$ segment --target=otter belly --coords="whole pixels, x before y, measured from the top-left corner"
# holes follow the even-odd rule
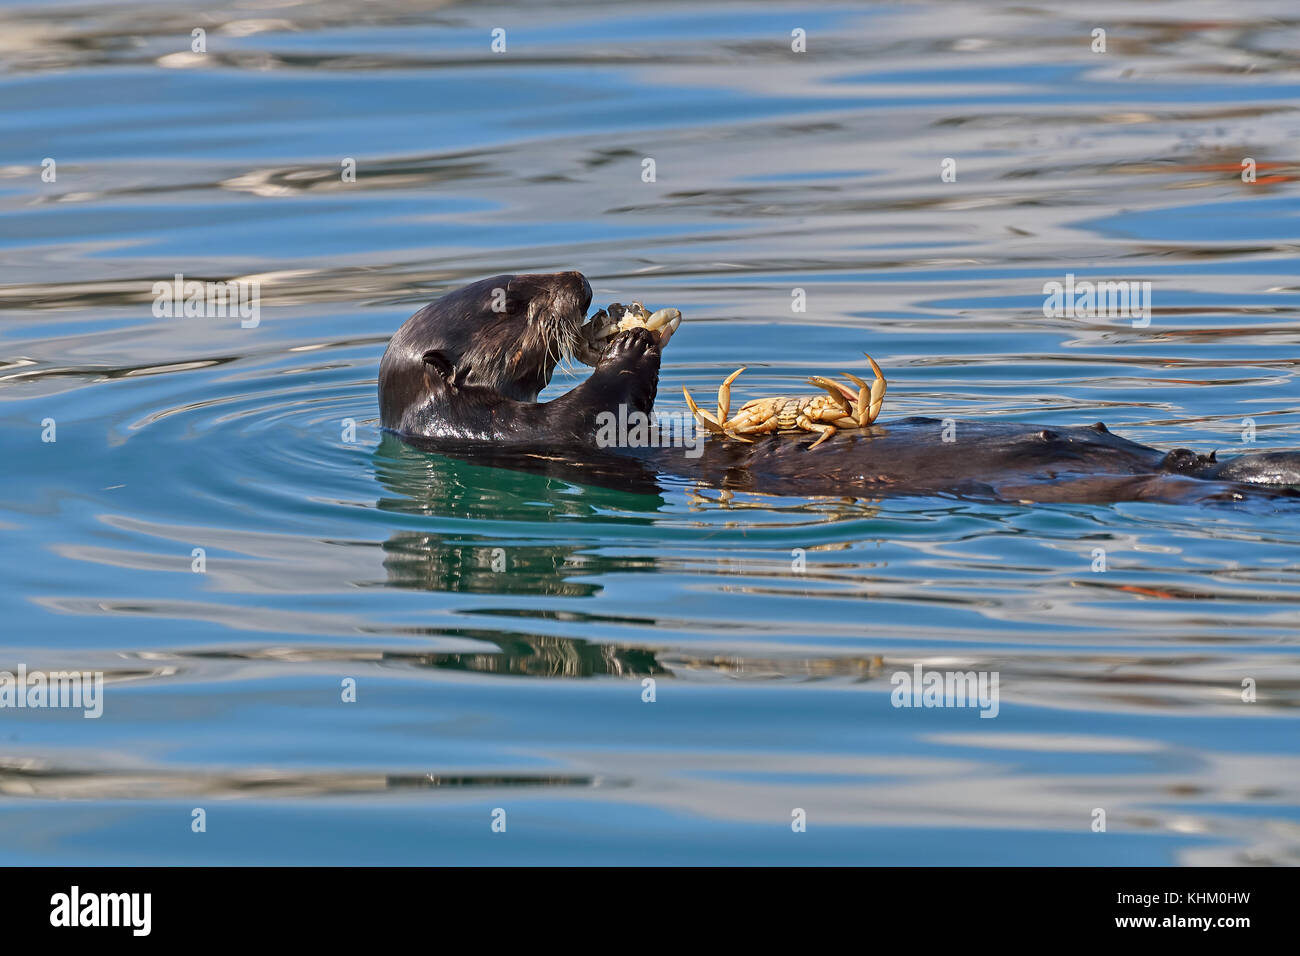
[[[1142,500],[1175,502],[1255,500],[1300,500],[1300,453],[1270,453],[1220,461],[1182,449],[1168,452],[1116,436],[1100,423],[1086,428],[909,418],[844,432],[814,450],[809,447],[817,436],[805,434],[764,436],[751,444],[711,437],[696,449],[672,447],[623,450],[626,454],[665,472],[695,478],[714,487],[773,494],[877,497],[946,495],[1008,501],[1104,502]]]

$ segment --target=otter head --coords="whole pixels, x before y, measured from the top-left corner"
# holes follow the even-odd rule
[[[445,295],[413,315],[392,338],[381,362],[378,382],[382,425],[400,430],[406,412],[435,398],[438,391],[469,387],[484,387],[516,401],[533,402],[548,383],[558,362],[571,356],[578,344],[578,333],[592,299],[592,288],[580,272],[548,274],[502,275],[485,279]]]

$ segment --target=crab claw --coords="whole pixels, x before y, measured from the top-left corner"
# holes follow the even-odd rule
[[[681,314],[679,310],[672,308],[662,308],[649,315],[645,322],[645,326],[652,330],[657,330],[669,324],[674,321],[680,322]]]
[[[656,310],[646,321],[646,327],[659,333],[659,345],[661,349],[668,344],[669,340],[680,325],[682,317],[679,310],[671,308]]]
[[[873,423],[880,413],[887,387],[887,383],[879,366],[870,356],[864,353],[872,367],[875,378],[870,386],[858,376],[848,372],[841,373],[858,387],[859,391],[856,399],[857,407],[857,422],[861,428]]]

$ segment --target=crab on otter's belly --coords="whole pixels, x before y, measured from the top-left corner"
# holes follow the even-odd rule
[[[513,467],[532,468],[543,462],[548,473],[622,487],[654,487],[660,473],[675,474],[718,487],[778,494],[854,496],[959,495],[1007,500],[1058,501],[1300,499],[1300,452],[1273,452],[1221,460],[1182,449],[1167,452],[1113,435],[1104,425],[1069,427],[913,418],[843,428],[836,437],[810,452],[816,434],[751,434],[747,443],[716,434],[696,447],[601,447],[596,440],[601,413],[652,412],[663,350],[677,320],[654,327],[640,314],[600,312],[586,322],[593,291],[580,272],[549,274],[500,275],[454,290],[417,312],[394,334],[379,366],[380,424],[422,447]],[[560,360],[572,356],[594,367],[588,379],[551,402],[537,402]],[[878,395],[841,387],[853,419],[875,419]]]

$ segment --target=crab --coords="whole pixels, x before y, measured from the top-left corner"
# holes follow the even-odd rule
[[[619,303],[614,303],[592,315],[591,319],[579,329],[580,339],[578,357],[587,364],[595,365],[612,338],[620,332],[634,328],[643,327],[659,333],[659,347],[663,348],[681,323],[681,312],[674,308],[664,308],[651,313],[638,301],[625,306]]]
[[[686,401],[698,421],[709,430],[743,442],[753,442],[743,436],[802,431],[821,432],[820,436],[808,449],[813,449],[833,436],[839,428],[862,428],[871,425],[880,414],[887,383],[877,363],[866,355],[876,377],[870,386],[862,379],[848,372],[841,373],[855,386],[855,390],[824,376],[812,376],[806,381],[828,393],[803,396],[783,396],[751,400],[742,406],[734,418],[730,418],[730,386],[746,368],[742,366],[725,379],[718,391],[718,403],[716,417],[700,409],[687,389],[682,386]]]

